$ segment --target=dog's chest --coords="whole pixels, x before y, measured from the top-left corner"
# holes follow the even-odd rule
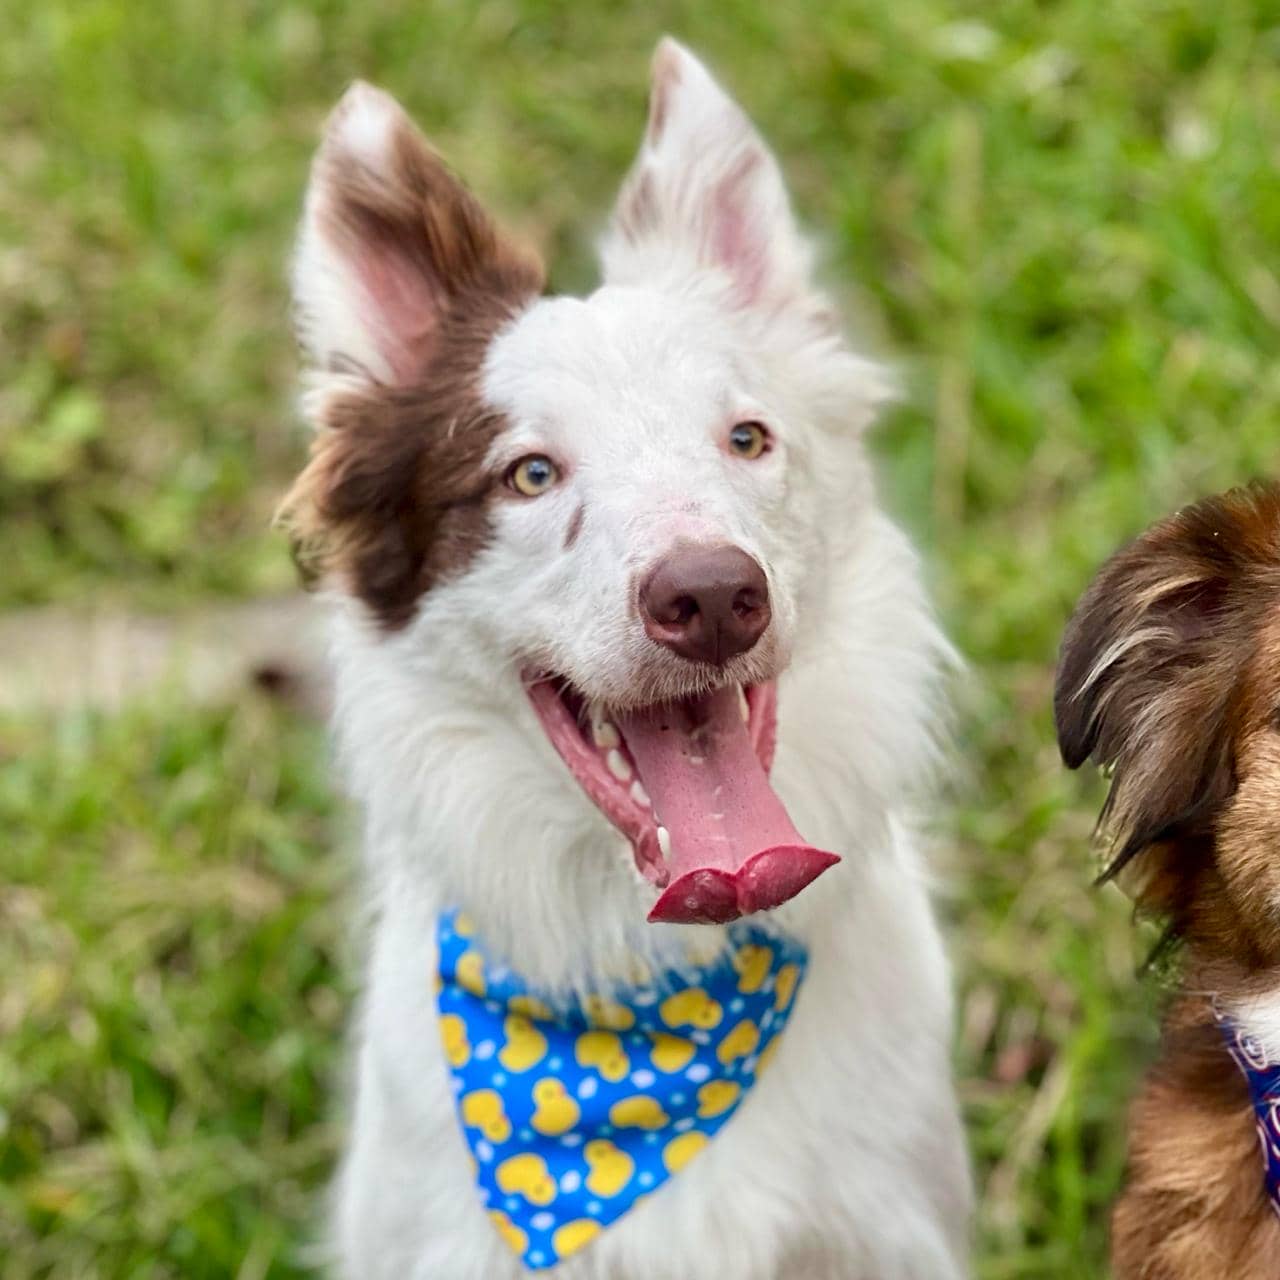
[[[945,1055],[918,1033],[892,1053],[895,1017],[938,1027],[937,1012],[918,1000],[910,1012],[892,989],[864,991],[859,1010],[848,1002],[862,958],[828,953],[797,993],[786,1033],[777,1040],[771,1064],[731,1118],[690,1164],[619,1218],[593,1242],[549,1273],[571,1280],[700,1280],[731,1275],[737,1280],[773,1280],[803,1256],[806,1276],[850,1277],[849,1259],[877,1249],[865,1239],[897,1221],[913,1221],[915,1240],[900,1247],[929,1261],[886,1274],[937,1279],[955,1274],[946,1262],[950,1229],[931,1206],[926,1181],[956,1183],[958,1200],[963,1200],[963,1163],[951,1122]],[[471,1280],[515,1280],[530,1273],[503,1240],[497,1224],[478,1194],[474,1151],[460,1125],[432,984],[438,961],[432,935],[406,913],[383,919],[376,941],[363,1027],[356,1123],[339,1201],[350,1221],[339,1230],[369,1247],[368,1258],[401,1258],[401,1268],[384,1274]],[[940,1164],[906,1168],[902,1154],[935,1139],[941,1125]],[[365,1261],[350,1274],[384,1275]]]

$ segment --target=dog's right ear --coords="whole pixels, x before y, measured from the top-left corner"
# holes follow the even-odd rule
[[[1074,769],[1090,759],[1111,772],[1111,786],[1102,823],[1112,843],[1111,875],[1148,847],[1206,829],[1235,786],[1233,759],[1233,704],[1241,671],[1254,643],[1257,608],[1271,593],[1256,590],[1257,575],[1273,562],[1278,507],[1276,491],[1255,486],[1203,501],[1154,526],[1103,566],[1075,610],[1065,632],[1058,664],[1054,703],[1058,741],[1065,762]]]
[[[473,196],[452,174],[391,96],[359,81],[350,88],[330,117],[311,175],[293,276],[299,338],[314,369],[321,374],[351,375],[383,386],[408,384],[423,377],[449,323],[465,319],[469,296],[524,298],[541,290],[541,266],[502,234]]]

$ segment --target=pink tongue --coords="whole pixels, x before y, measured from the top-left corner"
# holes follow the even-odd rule
[[[645,709],[623,719],[620,727],[658,820],[669,832],[671,852],[666,861],[671,879],[649,915],[650,921],[720,922],[777,905],[797,893],[839,858],[806,845],[771,786],[741,712],[738,691],[726,689],[694,701]]]

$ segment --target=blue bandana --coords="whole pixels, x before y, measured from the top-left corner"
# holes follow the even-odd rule
[[[1280,1215],[1280,1064],[1271,1063],[1259,1042],[1235,1025],[1233,1021],[1215,1009],[1215,1014],[1229,1052],[1248,1083],[1263,1162],[1266,1187],[1273,1207]]]
[[[728,1120],[769,1060],[805,970],[807,953],[797,942],[741,921],[728,928],[730,945],[712,965],[664,973],[609,997],[588,997],[571,1008],[551,1007],[508,971],[490,966],[465,916],[453,911],[439,918],[439,1026],[463,1132],[473,1155],[481,1200],[501,1237],[531,1271],[551,1267],[571,1255],[688,1163]]]

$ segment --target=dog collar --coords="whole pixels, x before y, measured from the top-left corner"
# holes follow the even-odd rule
[[[1247,1081],[1255,1116],[1255,1122],[1263,1160],[1265,1183],[1272,1207],[1280,1215],[1280,1064],[1271,1062],[1259,1041],[1241,1029],[1228,1017],[1215,1008],[1215,1016],[1226,1043],[1228,1051]]]
[[[664,972],[606,997],[587,997],[569,1007],[539,998],[515,974],[489,964],[466,916],[451,910],[438,919],[440,1029],[462,1131],[473,1156],[480,1199],[499,1235],[530,1271],[551,1267],[581,1248],[689,1162],[728,1121],[769,1061],[805,970],[808,952],[795,940],[744,921],[728,927],[729,944],[713,964]]]

